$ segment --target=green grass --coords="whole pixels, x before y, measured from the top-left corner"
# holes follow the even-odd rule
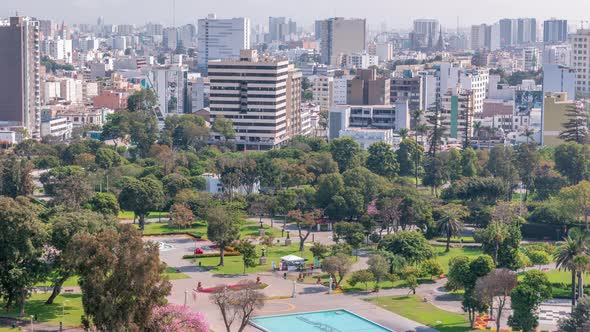
[[[80,319],[83,314],[82,299],[82,294],[62,294],[57,297],[52,305],[45,305],[44,303],[50,295],[49,291],[47,294],[41,293],[34,294],[27,300],[25,308],[26,316],[37,315],[37,319],[39,322],[52,324],[58,326],[60,322],[63,318],[64,326],[78,326],[81,324]],[[18,318],[18,314],[17,309],[7,310],[4,309],[3,303],[0,310],[0,316],[14,318]],[[62,317],[62,304],[65,302],[63,309],[64,316]]]
[[[165,274],[169,279],[170,280],[189,279],[190,277],[184,273],[180,272],[177,272],[176,268],[171,267],[167,267],[165,271],[164,272]]]
[[[170,215],[169,214],[168,212],[151,212],[145,217],[148,218],[166,218]],[[127,219],[132,220],[134,217],[134,212],[132,211],[120,211],[118,217],[120,219]]]
[[[207,223],[203,221],[198,221],[194,223],[188,228],[184,228],[170,227],[167,222],[147,223],[145,224],[144,235],[157,235],[183,233],[191,234],[198,237],[206,238],[207,232]],[[253,221],[244,221],[240,228],[240,237],[244,237],[249,236],[258,237],[259,224]],[[266,235],[272,235],[276,237],[280,236],[281,231],[274,228],[266,228]]]
[[[449,266],[449,262],[452,257],[461,256],[463,255],[472,258],[474,258],[484,253],[480,247],[476,247],[451,248],[449,253],[445,252],[445,246],[433,246],[435,251],[435,258],[440,262],[445,273],[447,273]]]
[[[78,285],[78,276],[72,276],[65,281],[63,287],[77,287]],[[49,280],[46,281],[41,283],[39,283],[35,286],[40,287],[52,287],[53,285],[51,281]]]
[[[440,309],[429,303],[423,302],[420,297],[413,295],[408,296],[383,297],[371,298],[367,300],[374,303],[383,308],[412,320],[439,330],[441,332],[464,332],[471,331],[469,321],[465,315],[448,312]]]
[[[475,243],[473,236],[465,236],[461,237],[452,237],[451,239],[451,243]],[[435,239],[435,240],[440,243],[444,243],[446,244],[447,239],[443,237],[439,237]]]
[[[302,254],[298,250],[299,244],[294,241],[292,245],[287,247],[282,245],[270,247],[266,247],[267,264],[263,265],[260,265],[253,268],[248,268],[246,272],[249,273],[257,273],[271,270],[271,262],[274,261],[277,268],[280,262],[280,257],[281,257],[291,254],[308,259],[308,264],[313,262],[313,257],[307,246]],[[224,267],[217,266],[219,262],[219,257],[198,258],[194,260],[196,263],[201,262],[202,266],[210,269],[214,273],[229,275],[243,274],[243,261],[241,256],[226,256],[224,259]],[[256,246],[256,251],[259,256],[263,246]]]
[[[18,328],[4,327],[0,326],[0,332],[18,332],[22,331],[22,329],[17,327]]]

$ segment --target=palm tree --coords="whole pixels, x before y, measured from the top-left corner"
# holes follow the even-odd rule
[[[403,128],[399,129],[398,133],[400,136],[402,140],[408,137],[409,130],[406,128]]]
[[[480,145],[479,147],[482,127],[482,123],[481,121],[477,121],[473,123],[473,125],[474,135],[476,136],[478,149],[481,149]]]
[[[437,230],[440,235],[446,236],[447,243],[445,252],[449,252],[451,239],[454,236],[460,235],[464,225],[463,224],[462,220],[467,214],[467,213],[464,207],[456,204],[448,204],[442,207],[442,216],[437,222]]]
[[[525,137],[526,139],[526,144],[529,144],[530,139],[531,140],[534,142],[535,142],[534,137],[533,137],[535,133],[534,129],[526,128],[520,135],[521,137]]]
[[[563,245],[559,246],[554,256],[558,270],[569,270],[571,274],[572,308],[576,303],[576,276],[577,268],[574,262],[575,257],[583,253],[585,248],[584,243],[584,237],[580,235],[573,237],[569,236],[565,239],[565,243]]]
[[[573,264],[577,270],[578,280],[578,301],[584,297],[584,293],[583,274],[589,271],[590,263],[590,257],[586,254],[580,254],[575,256],[573,260]]]

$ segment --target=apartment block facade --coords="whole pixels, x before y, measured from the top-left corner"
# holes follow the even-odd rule
[[[268,150],[280,146],[294,136],[299,134],[302,126],[301,113],[301,75],[288,60],[282,60],[258,55],[255,50],[241,50],[239,59],[209,61],[210,97],[210,108],[212,121],[219,117],[223,117],[231,120],[236,132],[236,142],[238,149],[259,150]],[[213,133],[213,139],[218,140],[222,138],[219,134]]]

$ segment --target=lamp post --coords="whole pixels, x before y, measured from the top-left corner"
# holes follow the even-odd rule
[[[184,295],[184,304],[185,308],[187,306],[188,290],[185,290]]]
[[[60,322],[60,332],[63,331],[63,322],[65,319],[65,306],[66,302],[69,302],[69,300],[64,300],[62,303],[62,320]]]
[[[34,332],[34,328],[33,321],[34,316],[32,315],[30,315],[31,327],[31,331]]]

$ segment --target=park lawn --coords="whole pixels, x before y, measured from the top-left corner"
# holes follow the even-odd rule
[[[18,332],[22,331],[22,329],[18,327],[17,328],[7,327],[0,326],[0,332]]]
[[[450,259],[457,256],[467,256],[473,259],[474,258],[483,254],[482,248],[476,247],[451,248],[449,253],[445,252],[445,246],[433,246],[435,253],[435,258],[441,264],[445,274],[448,272],[449,264]]]
[[[194,223],[188,228],[178,228],[169,226],[167,221],[157,223],[153,222],[145,224],[145,228],[143,234],[147,236],[185,233],[193,235],[197,237],[206,238],[207,234],[207,223],[204,221],[198,221]],[[253,221],[245,220],[240,227],[240,237],[248,237],[246,236],[258,237],[259,233],[259,224]],[[266,235],[272,235],[276,237],[280,236],[280,230],[273,228],[266,228]]]
[[[169,216],[169,212],[151,212],[145,217],[150,219],[159,218],[168,218]],[[118,219],[134,220],[134,212],[132,211],[120,211],[118,217]]]
[[[392,297],[386,296],[366,299],[387,310],[438,330],[441,332],[466,332],[472,330],[469,321],[465,315],[458,314],[442,310],[427,302],[423,302],[419,296],[413,295],[407,296],[398,296]]]
[[[72,276],[65,281],[63,287],[67,288],[68,287],[77,287],[78,285],[78,276]],[[53,285],[51,281],[49,280],[44,281],[44,282],[36,284],[37,287],[52,287]]]
[[[303,253],[299,252],[299,244],[294,242],[291,246],[280,245],[271,247],[265,247],[266,251],[267,263],[264,265],[260,265],[246,270],[246,273],[258,273],[272,270],[271,269],[271,262],[274,261],[277,268],[280,262],[281,257],[291,254],[308,259],[307,263],[313,263],[313,255],[306,246]],[[217,266],[219,262],[220,257],[211,257],[194,259],[195,264],[201,261],[202,267],[209,268],[212,272],[224,275],[243,275],[243,261],[241,256],[224,256],[224,267]],[[263,246],[257,245],[255,250],[260,257],[261,250]]]
[[[192,224],[191,227],[187,228],[169,227],[167,220],[162,222],[156,222],[146,223],[143,235],[160,235],[173,234],[184,233],[191,234],[198,237],[206,237],[207,230],[207,226],[206,222],[202,221],[198,221]]]
[[[169,279],[170,280],[189,279],[190,277],[184,273],[180,272],[178,272],[176,268],[170,267],[166,267],[164,273]]]
[[[47,323],[58,326],[60,322],[63,318],[64,326],[72,327],[81,325],[81,316],[84,314],[82,304],[82,294],[59,294],[52,305],[45,305],[44,303],[51,294],[49,291],[48,293],[38,293],[34,294],[27,300],[25,308],[26,317],[33,315],[37,315],[38,322]],[[2,305],[0,311],[0,316],[14,318],[18,318],[18,314],[17,309],[8,310],[4,309],[4,305]],[[63,308],[64,315],[62,318],[62,303],[66,302]]]
[[[452,237],[451,239],[451,243],[475,243],[473,236],[465,236],[461,237]],[[446,244],[447,239],[443,237],[439,237],[435,239],[437,243],[442,243]]]

